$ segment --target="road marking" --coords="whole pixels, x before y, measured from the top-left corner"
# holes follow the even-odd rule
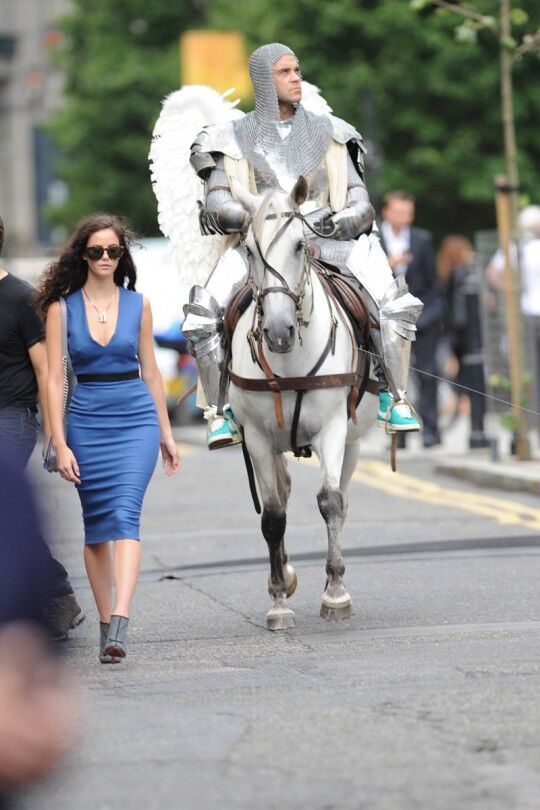
[[[488,517],[503,525],[517,525],[540,531],[540,510],[506,499],[453,489],[400,472],[393,473],[387,463],[374,460],[360,460],[352,477],[352,480],[395,496],[443,506],[447,506]],[[314,457],[302,461],[314,466],[318,466],[318,460]]]
[[[413,498],[423,502],[452,507],[491,518],[504,525],[519,525],[540,531],[540,510],[529,507],[520,503],[495,497],[453,489],[403,473],[393,473],[385,462],[361,460],[353,474],[353,480],[366,484],[399,497]]]
[[[399,472],[393,473],[388,463],[375,460],[360,460],[352,477],[352,480],[395,496],[432,504],[454,508],[486,517],[508,526],[522,526],[540,533],[540,510],[511,500],[453,489],[407,474]],[[182,454],[191,455],[201,449],[189,443],[177,442]],[[319,467],[318,459],[314,456],[308,459],[298,459],[299,463]],[[289,460],[295,460],[291,453],[287,453]]]

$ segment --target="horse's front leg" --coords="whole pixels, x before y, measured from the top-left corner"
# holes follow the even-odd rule
[[[263,506],[261,529],[268,546],[270,563],[270,574],[268,582],[268,590],[274,604],[266,616],[267,628],[272,631],[295,627],[295,618],[293,610],[287,606],[286,601],[296,588],[296,575],[294,569],[288,562],[284,540],[286,524],[286,509],[290,488],[290,481],[283,456],[276,456],[272,450],[260,436],[253,437],[247,429],[246,438],[260,489]]]
[[[340,535],[345,516],[344,495],[340,487],[341,472],[343,465],[346,434],[346,424],[343,419],[336,418],[329,423],[312,445],[320,460],[322,476],[322,485],[317,497],[319,509],[326,523],[328,536],[328,552],[326,566],[327,579],[321,605],[321,617],[326,620],[337,621],[349,618],[352,614],[351,600],[343,582],[345,567],[341,551]]]

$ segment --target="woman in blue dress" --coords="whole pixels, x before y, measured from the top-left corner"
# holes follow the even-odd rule
[[[85,534],[84,560],[100,619],[100,662],[115,663],[125,657],[127,626],[141,560],[139,530],[142,501],[160,450],[166,474],[173,475],[179,466],[178,453],[169,422],[161,376],[154,355],[151,311],[148,301],[135,291],[136,272],[129,248],[133,235],[117,217],[99,213],[81,221],[58,260],[49,265],[40,287],[39,305],[46,318],[46,336],[49,366],[48,395],[52,438],[60,477],[75,484],[81,501]],[[62,414],[63,391],[61,297],[65,297],[67,308],[68,348],[77,382],[70,406],[65,436]]]

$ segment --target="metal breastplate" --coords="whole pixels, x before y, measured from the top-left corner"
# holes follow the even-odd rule
[[[307,175],[308,187],[308,198],[302,207],[306,206],[306,212],[326,206],[329,198],[329,180],[324,158],[319,165]],[[274,173],[265,172],[255,166],[253,167],[256,186],[259,194],[264,193],[269,190],[280,188],[286,192],[290,192],[298,178],[297,174],[290,174],[281,166],[273,162]],[[267,161],[272,160],[267,157]]]

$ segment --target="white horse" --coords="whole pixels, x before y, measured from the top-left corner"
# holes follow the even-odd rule
[[[251,214],[252,220],[246,239],[251,264],[250,277],[256,300],[240,318],[232,340],[232,371],[240,377],[265,379],[265,374],[255,359],[248,338],[259,312],[259,328],[268,363],[275,375],[286,378],[306,376],[325,357],[316,374],[324,375],[354,372],[356,365],[356,349],[344,316],[337,305],[329,299],[319,279],[309,263],[299,207],[305,200],[307,189],[305,179],[300,177],[290,195],[277,189],[262,197],[252,195],[233,181],[235,195]],[[328,531],[327,580],[322,599],[321,616],[329,621],[347,618],[352,614],[350,597],[342,581],[345,569],[340,546],[340,534],[347,510],[347,490],[359,456],[359,439],[374,423],[377,410],[377,396],[366,392],[356,410],[356,425],[347,419],[347,387],[333,387],[306,391],[300,412],[297,446],[310,445],[319,459],[323,479],[316,499]],[[269,592],[274,604],[266,616],[268,629],[276,630],[294,626],[294,612],[285,604],[296,588],[296,574],[288,559],[284,540],[290,483],[285,453],[291,450],[291,429],[296,399],[295,391],[282,392],[283,428],[277,425],[274,395],[270,392],[244,390],[231,382],[229,394],[234,414],[243,427],[246,445],[252,460],[263,503],[262,532],[269,548],[270,565]],[[333,351],[326,349],[333,331],[334,335]]]

